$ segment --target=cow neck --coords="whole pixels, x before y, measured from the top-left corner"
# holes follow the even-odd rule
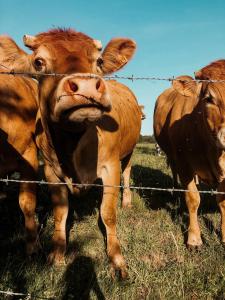
[[[52,144],[54,150],[62,170],[65,175],[71,177],[76,181],[76,176],[75,171],[73,167],[72,158],[73,154],[76,149],[79,142],[86,131],[86,128],[82,128],[82,129],[78,131],[66,130],[66,128],[62,126],[60,126],[60,124],[49,122],[48,126]]]

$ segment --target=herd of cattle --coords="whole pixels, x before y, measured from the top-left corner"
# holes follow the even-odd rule
[[[126,264],[120,246],[116,231],[116,211],[120,180],[120,174],[122,170],[124,186],[129,186],[132,153],[139,138],[143,113],[133,93],[124,85],[114,80],[104,80],[103,76],[118,71],[132,58],[136,48],[135,42],[127,38],[113,38],[102,51],[101,42],[93,39],[82,33],[71,30],[54,29],[34,36],[24,35],[24,44],[33,52],[29,54],[24,51],[8,36],[0,36],[0,87],[0,177],[19,170],[21,177],[19,203],[25,217],[26,247],[28,256],[38,251],[37,226],[35,219],[36,197],[36,186],[31,181],[36,179],[38,169],[37,148],[43,153],[45,174],[48,183],[51,193],[55,226],[53,237],[53,249],[49,256],[49,261],[56,264],[63,264],[66,247],[66,223],[68,212],[68,192],[77,195],[83,190],[72,183],[93,183],[100,178],[104,186],[100,214],[106,230],[108,256],[114,269],[120,271],[122,278],[127,276]],[[181,76],[174,80],[171,87],[161,94],[156,103],[154,115],[154,132],[156,140],[167,156],[176,185],[178,176],[185,189],[189,190],[185,195],[190,218],[187,242],[189,246],[200,246],[202,242],[197,217],[197,211],[200,199],[194,180],[196,174],[204,182],[211,184],[217,183],[219,191],[225,191],[224,177],[225,171],[225,82],[195,82],[190,76]],[[211,64],[195,74],[197,79],[225,79],[225,61],[221,60]],[[222,217],[222,241],[225,242],[225,194],[217,197]],[[128,187],[123,190],[122,207],[131,207],[131,193]],[[5,71],[32,73],[26,76],[5,75]],[[51,72],[62,76],[48,76]]]

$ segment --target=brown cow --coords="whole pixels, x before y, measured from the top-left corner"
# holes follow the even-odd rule
[[[37,153],[34,137],[37,108],[37,83],[32,79],[24,77],[17,77],[10,75],[6,75],[0,74],[0,163],[0,176],[1,178],[15,171],[20,172],[20,179],[26,181],[35,180],[38,166]],[[20,186],[19,199],[19,203],[24,215],[25,219],[26,239],[27,237],[26,247],[28,256],[37,250],[37,227],[35,219],[36,197],[36,186],[32,183],[21,183]],[[6,67],[0,69],[0,72],[8,70],[7,62],[4,59],[3,52],[2,54],[0,49],[0,63]],[[1,43],[9,39],[4,37],[0,37]]]
[[[168,161],[172,168],[174,174],[178,174],[183,187],[190,191],[185,193],[185,197],[189,213],[190,222],[188,232],[188,246],[200,246],[202,242],[197,216],[197,212],[200,202],[200,197],[194,179],[196,174],[206,183],[212,185],[217,184],[219,190],[225,192],[224,176],[225,174],[225,156],[224,152],[225,148],[225,84],[221,83],[200,83],[194,82],[192,78],[188,76],[177,77],[182,81],[174,81],[172,87],[163,92],[158,98],[156,103],[154,117],[154,126],[155,138],[168,157]],[[225,242],[225,200],[224,195],[217,197],[222,217],[222,241]]]
[[[198,71],[195,72],[195,77],[196,79],[205,80],[213,79],[214,80],[224,80],[225,78],[225,60],[223,59],[215,61],[204,67]]]
[[[135,145],[138,140],[140,131],[142,114],[136,99],[132,92],[125,86],[113,80],[106,81],[99,76],[111,73],[120,69],[130,60],[135,51],[136,46],[133,40],[122,38],[112,39],[101,54],[101,43],[84,34],[70,30],[57,29],[33,36],[26,35],[24,39],[25,45],[34,51],[25,57],[17,55],[19,49],[14,49],[16,58],[12,67],[15,70],[49,72],[68,74],[60,77],[39,76],[40,92],[40,109],[39,113],[41,117],[37,124],[38,143],[44,155],[45,161],[45,172],[48,182],[66,182],[68,186],[58,185],[50,186],[54,205],[55,229],[53,237],[54,243],[54,249],[50,256],[50,260],[59,263],[63,263],[66,246],[66,239],[65,228],[68,210],[68,187],[72,193],[80,190],[72,187],[72,183],[92,183],[98,178],[102,179],[104,185],[102,202],[100,212],[102,220],[106,228],[107,240],[107,251],[113,267],[121,271],[122,278],[126,276],[126,264],[121,252],[116,232],[116,210],[119,188],[110,186],[120,184],[120,162],[121,160],[125,186],[129,186],[130,161],[131,155]],[[129,206],[131,197],[129,189],[125,189],[123,196],[123,206]],[[90,73],[96,75],[90,79]]]

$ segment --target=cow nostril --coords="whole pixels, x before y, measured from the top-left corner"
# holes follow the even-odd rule
[[[101,80],[99,79],[96,84],[96,90],[100,90],[99,89],[101,85]]]
[[[75,82],[71,81],[69,81],[69,84],[71,91],[76,92],[78,91],[78,86]]]

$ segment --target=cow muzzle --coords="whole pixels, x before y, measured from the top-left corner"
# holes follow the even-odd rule
[[[102,116],[104,112],[109,112],[111,109],[111,103],[105,80],[97,76],[91,77],[90,74],[78,74],[71,76],[69,76],[61,80],[57,89],[56,96],[56,101],[53,114],[55,121],[61,120],[75,122],[81,122],[86,120],[90,121],[94,121],[98,120]]]

